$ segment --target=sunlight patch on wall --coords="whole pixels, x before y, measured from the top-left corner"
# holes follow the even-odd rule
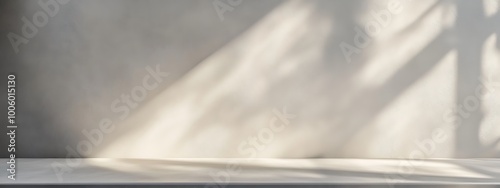
[[[484,10],[486,17],[491,17],[495,15],[498,11],[500,6],[500,1],[498,0],[483,0],[483,4]]]
[[[491,34],[485,42],[483,46],[482,57],[482,66],[483,78],[486,82],[486,87],[491,87],[486,94],[482,98],[482,109],[484,112],[484,117],[480,127],[480,137],[481,143],[488,147],[494,148],[498,151],[500,151],[500,132],[499,125],[500,119],[497,114],[500,114],[500,94],[500,51],[496,46],[497,38],[498,36],[495,34]],[[489,145],[494,144],[491,146]]]
[[[357,135],[357,142],[368,143],[373,143],[376,145],[386,147],[367,147],[373,156],[383,155],[388,150],[392,150],[391,157],[402,157],[407,158],[412,151],[419,148],[415,144],[415,140],[422,140],[430,137],[433,130],[440,127],[446,128],[445,122],[442,119],[443,112],[448,109],[454,107],[456,98],[455,94],[456,84],[456,71],[457,51],[452,51],[439,61],[438,65],[411,86],[380,113],[368,129],[363,130],[362,134]],[[452,149],[452,142],[446,142],[438,146],[438,150],[433,157],[450,157]],[[452,139],[454,132],[450,130],[447,133],[448,141]],[[370,142],[365,138],[371,138]]]
[[[371,55],[366,64],[357,74],[356,79],[360,87],[377,87],[382,85],[420,52],[431,42],[437,40],[437,37],[445,31],[440,28],[453,25],[455,14],[453,13],[454,7],[438,4],[434,8],[431,4],[426,6],[426,9],[421,9],[414,14],[415,10],[407,10],[414,4],[408,4],[400,15],[393,15],[391,24],[373,38],[373,45],[367,49]],[[413,29],[405,30],[405,26]],[[406,11],[409,11],[413,13],[409,15]],[[409,21],[414,23],[408,26]],[[430,11],[426,14],[421,13]]]
[[[272,87],[279,87],[284,80],[301,80],[303,75],[297,74],[299,70],[314,68],[311,63],[321,64],[326,39],[331,33],[332,24],[330,19],[316,13],[313,4],[301,1],[289,1],[279,6],[237,38],[207,58],[169,88],[161,93],[136,114],[131,117],[122,125],[116,127],[128,132],[113,135],[96,156],[132,158],[181,157],[245,157],[238,153],[238,145],[249,136],[254,136],[259,129],[268,125],[272,109],[282,107],[274,105],[274,95],[284,95],[293,89],[275,91]],[[258,156],[278,156],[277,149],[269,149],[261,152]],[[273,148],[287,147],[285,142],[275,142]],[[314,135],[318,131],[312,131],[309,135]]]

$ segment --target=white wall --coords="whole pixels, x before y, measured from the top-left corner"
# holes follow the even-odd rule
[[[305,1],[245,1],[224,14],[224,21],[220,20],[211,1],[73,1],[60,7],[60,11],[16,54],[19,78],[22,82],[20,115],[26,140],[20,142],[33,151],[20,151],[29,156],[66,156],[66,146],[77,150],[90,140],[80,132],[99,128],[100,119],[108,118],[113,122],[114,130],[103,134],[103,141],[91,146],[91,151],[80,150],[86,156],[111,157],[278,157],[289,158],[328,157],[380,158],[481,157],[499,157],[500,87],[500,17],[497,0],[471,1],[397,1],[401,10],[390,12],[387,7],[392,1],[331,1],[327,0]],[[111,104],[123,94],[130,94],[136,86],[143,86],[143,79],[148,73],[145,67],[157,65],[170,75],[154,89],[126,115],[123,111],[111,110]],[[358,51],[347,60],[341,44],[354,46],[359,34],[356,27],[363,31],[372,24],[379,24],[379,32],[368,38],[369,42],[358,45]],[[276,116],[273,110],[284,111],[295,116],[283,125],[285,130],[269,129]],[[33,1],[26,1],[23,15],[31,16],[41,8]],[[374,14],[386,12],[390,17],[377,18]],[[12,27],[11,31],[20,33],[20,26]],[[486,90],[478,78],[485,80]],[[454,114],[456,107],[464,109]],[[266,143],[266,136],[274,137]]]

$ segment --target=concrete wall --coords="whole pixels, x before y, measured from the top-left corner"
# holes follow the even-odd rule
[[[500,157],[500,106],[500,27],[499,0],[472,1],[409,1],[362,0],[346,1],[315,0],[311,1],[285,1],[243,0],[241,4],[226,2],[196,0],[170,1],[140,1],[88,0],[58,4],[59,8],[26,44],[21,44],[17,54],[6,36],[2,39],[3,75],[13,71],[18,75],[19,157],[63,157],[76,154],[95,157],[278,157],[283,158],[338,157],[373,158]],[[22,36],[23,16],[29,19],[42,10],[37,1],[7,1],[2,3],[2,32],[5,36],[11,32]],[[169,74],[165,77],[150,73],[155,69]],[[217,8],[225,12],[219,16]],[[130,95],[128,104],[124,95]]]

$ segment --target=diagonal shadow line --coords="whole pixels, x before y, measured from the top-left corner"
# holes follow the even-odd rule
[[[313,9],[315,9],[315,13],[322,15],[326,17],[331,17],[333,20],[341,18],[343,19],[350,18],[354,18],[354,12],[358,9],[360,5],[363,0],[358,0],[347,3],[343,3],[335,1],[320,1],[314,2]],[[190,137],[186,135],[192,135],[195,137],[203,134],[204,129],[209,128],[206,126],[201,126],[196,128],[196,130],[191,129],[191,134],[185,134],[183,141],[179,141],[179,146],[186,143],[184,140],[189,141]],[[251,110],[239,113],[238,116],[233,118],[243,122],[256,113],[263,110]],[[342,38],[345,38],[345,36],[337,36],[334,31],[329,37],[327,44],[336,44],[340,43]],[[287,51],[293,51],[293,47],[297,46],[298,41],[301,41],[303,36],[296,36],[298,37],[289,40],[296,42],[291,43]],[[281,85],[285,85],[291,79],[285,78],[278,81],[273,81],[273,85],[277,86]],[[300,53],[286,55],[291,59],[296,59],[300,58]],[[216,104],[221,104],[228,98],[221,98]],[[233,138],[237,138],[234,140],[239,140],[243,139],[234,135],[233,134]],[[198,119],[197,122],[203,124],[204,120],[202,119]],[[272,89],[268,89],[268,93],[273,93]],[[355,20],[350,20],[349,23],[355,23]],[[295,19],[291,16],[286,18],[287,19]],[[308,48],[305,46],[299,46],[303,48]],[[327,9],[331,11],[325,12],[327,11],[323,9]],[[348,13],[348,16],[344,15],[344,14]],[[336,21],[331,21],[337,24]],[[279,28],[279,25],[274,26]],[[332,11],[329,9],[335,9]],[[286,23],[286,20],[285,21],[282,23]]]
[[[177,79],[171,83],[169,87],[163,88],[163,92],[172,88],[178,82],[185,79],[188,76],[196,69],[201,66],[203,66],[206,61],[211,57],[220,52],[221,50],[226,48],[244,35],[270,13],[277,7],[278,7],[282,4],[283,0],[265,1],[269,5],[261,6],[266,8],[255,13],[251,15],[259,15],[254,17],[248,16],[243,17],[244,21],[241,22],[249,22],[241,25],[247,25],[243,29],[239,29],[238,34],[235,35],[229,38],[222,44],[209,53],[204,57],[200,59],[197,63],[192,63],[191,67],[184,71],[184,73],[178,77],[174,78]],[[230,69],[234,66],[225,66],[218,70],[222,73],[225,73],[229,71],[226,71]],[[250,6],[248,3],[254,3],[254,5],[263,2],[261,1],[257,1],[253,2],[247,2],[239,6],[245,6],[243,5]],[[239,57],[239,54],[232,54],[234,59]],[[140,111],[140,109],[147,105],[143,105],[134,111]],[[219,74],[218,77],[213,77],[216,79],[221,77],[225,74]],[[224,27],[224,25],[221,21],[221,25],[216,26],[218,27]],[[206,85],[205,87],[210,87],[210,85]]]
[[[223,44],[200,60],[199,62],[194,64],[191,68],[186,71],[186,73],[181,76],[177,78],[177,82],[188,76],[190,72],[195,69],[201,65],[209,58],[220,51],[228,46],[232,43],[237,40],[242,36],[244,35],[252,28],[257,24],[270,13],[277,7],[281,4],[282,4],[281,0],[277,0],[281,2],[274,2],[269,6],[266,7],[270,7],[262,12],[265,12],[260,16],[254,20],[252,20],[250,24],[238,34],[229,39]],[[224,70],[220,71],[222,72],[231,68],[231,66],[227,66]],[[165,88],[166,91],[169,88]],[[239,55],[237,54],[232,54],[235,55]],[[218,78],[220,77],[216,77],[214,78]]]
[[[362,98],[362,96],[357,96],[362,99],[355,102],[357,103],[351,104],[352,108],[356,108],[360,106],[366,106],[367,103],[372,108],[367,108],[362,111],[358,111],[363,117],[356,126],[348,127],[347,133],[344,134],[344,139],[339,139],[341,140],[336,147],[335,151],[346,144],[359,133],[359,127],[363,126],[373,120],[373,119],[399,96],[417,81],[436,66],[440,59],[444,58],[446,54],[450,52],[453,48],[452,46],[447,43],[446,39],[450,32],[449,30],[443,30],[432,42],[427,45],[407,63],[381,87],[366,92],[374,95],[370,98]],[[376,112],[366,117],[362,115],[366,114],[370,114],[370,112]],[[391,92],[382,92],[390,89]],[[350,109],[351,111],[355,111],[354,109]]]
[[[165,88],[160,92],[156,95],[151,97],[152,98],[148,103],[152,101],[155,98],[168,90],[170,90],[176,86],[179,82],[183,80],[187,77],[196,69],[201,66],[203,66],[205,61],[222,50],[223,49],[228,47],[229,45],[243,36],[252,28],[276,8],[282,4],[283,0],[279,0],[275,1],[266,1],[270,5],[265,7],[267,9],[259,11],[263,13],[257,17],[254,21],[253,19],[249,25],[243,30],[237,35],[236,35],[229,40],[197,63],[196,63],[190,68],[182,75],[176,78],[176,80],[169,87]],[[133,132],[137,129],[142,127],[136,125],[143,124],[138,120],[134,120],[134,116],[143,111],[149,104],[145,104],[138,107],[134,110],[136,113],[131,114],[128,118],[122,121],[121,120],[122,124],[120,124],[120,129],[116,129],[113,134],[118,135],[127,135],[127,133]],[[214,80],[219,78],[225,75],[224,73],[228,73],[229,71],[236,64],[232,64],[229,66],[225,66],[217,70],[222,73],[217,75],[217,77],[213,77]],[[98,153],[102,151],[106,147],[98,147],[94,153]],[[231,54],[234,56],[231,58],[237,58],[240,56],[237,54]],[[203,87],[208,88],[212,85],[207,84],[203,86]],[[262,1],[256,1],[253,3],[262,3]],[[251,2],[246,2],[247,6],[250,6],[247,4]],[[203,89],[201,86],[200,89]]]
[[[420,15],[418,19],[417,19],[413,22],[407,27],[399,32],[402,33],[407,33],[411,31],[411,30],[415,30],[418,26],[419,25],[424,21],[424,18],[429,17],[433,10],[437,9],[439,5],[443,3],[442,1],[436,1],[435,3],[428,8],[425,12]]]

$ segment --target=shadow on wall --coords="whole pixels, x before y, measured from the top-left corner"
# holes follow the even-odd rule
[[[54,155],[64,157],[66,144],[74,147],[87,138],[80,134],[83,129],[97,128],[99,119],[117,116],[109,108],[110,103],[123,93],[138,85],[146,72],[143,67],[159,64],[172,74],[167,84],[149,94],[147,99],[123,121],[114,121],[114,131],[104,135],[101,143],[88,156],[130,158],[195,157],[272,157],[295,158],[330,157],[380,158],[407,158],[414,155],[424,158],[437,157],[498,157],[500,149],[499,109],[498,87],[500,68],[499,46],[500,18],[498,1],[418,1],[400,0],[398,6],[382,1],[314,1],[244,1],[221,24],[210,1],[189,1],[185,4],[178,1],[117,2],[111,1],[100,3],[89,1],[70,4],[66,17],[54,17],[55,21],[49,23],[46,32],[55,32],[59,25],[66,29],[62,36],[43,32],[23,51],[22,60],[29,67],[30,79],[39,81],[26,86],[26,93],[43,93],[32,99],[44,101],[50,117],[65,115],[46,124],[46,130],[63,129],[64,136],[47,133],[37,136],[34,132],[24,131],[36,138],[67,138],[54,149]],[[277,110],[285,115],[284,109],[295,117],[280,125],[283,129],[272,129]],[[56,80],[54,87],[31,89],[35,85],[46,85],[48,80]],[[37,52],[50,41],[60,46]],[[40,153],[50,142],[36,148]],[[27,108],[35,114],[40,108]],[[35,119],[24,124],[34,125]],[[67,86],[62,93],[59,86]],[[33,100],[25,106],[32,107]],[[50,73],[42,75],[36,72]]]
[[[345,157],[406,158],[415,154],[419,157],[498,157],[499,130],[494,128],[498,121],[498,107],[484,104],[499,104],[493,88],[498,86],[498,78],[491,76],[499,74],[498,57],[498,4],[494,1],[479,2],[455,1],[432,1],[420,2],[400,1],[401,13],[388,12],[389,3],[380,2],[351,1],[347,4],[334,1],[317,1],[305,2],[284,2],[252,27],[191,70],[186,76],[161,93],[138,113],[122,124],[116,125],[121,130],[114,133],[97,155],[101,157],[199,157]],[[298,118],[291,120],[284,132],[271,132],[267,129],[274,110],[285,107]],[[342,51],[342,42],[350,44],[351,55]],[[487,15],[483,8],[496,6],[494,14]],[[475,94],[479,86],[480,96]]]
[[[68,153],[67,146],[75,150],[80,141],[87,139],[82,133],[99,127],[99,121],[106,118],[118,120],[121,113],[115,113],[110,107],[115,100],[123,101],[122,95],[129,95],[134,88],[142,85],[144,76],[149,74],[147,67],[155,69],[158,64],[162,72],[169,73],[168,77],[155,89],[148,92],[144,100],[136,107],[127,106],[132,113],[174,82],[180,79],[205,58],[250,27],[281,1],[274,0],[255,2],[247,2],[236,11],[226,12],[224,21],[220,20],[211,1],[199,0],[168,1],[148,0],[139,2],[131,0],[120,1],[112,0],[101,1],[91,0],[87,1],[71,1],[59,7],[53,17],[49,17],[46,24],[38,28],[36,34],[25,44],[21,44],[17,55],[8,39],[4,37],[1,54],[6,63],[1,75],[7,75],[6,71],[15,71],[18,75],[18,117],[20,126],[17,131],[23,134],[18,139],[18,157],[66,157]],[[22,36],[23,18],[30,20],[38,12],[45,13],[37,1],[2,1],[1,32],[5,35],[11,32]],[[0,150],[1,156],[7,156],[6,150]],[[127,105],[120,103],[119,107]]]

